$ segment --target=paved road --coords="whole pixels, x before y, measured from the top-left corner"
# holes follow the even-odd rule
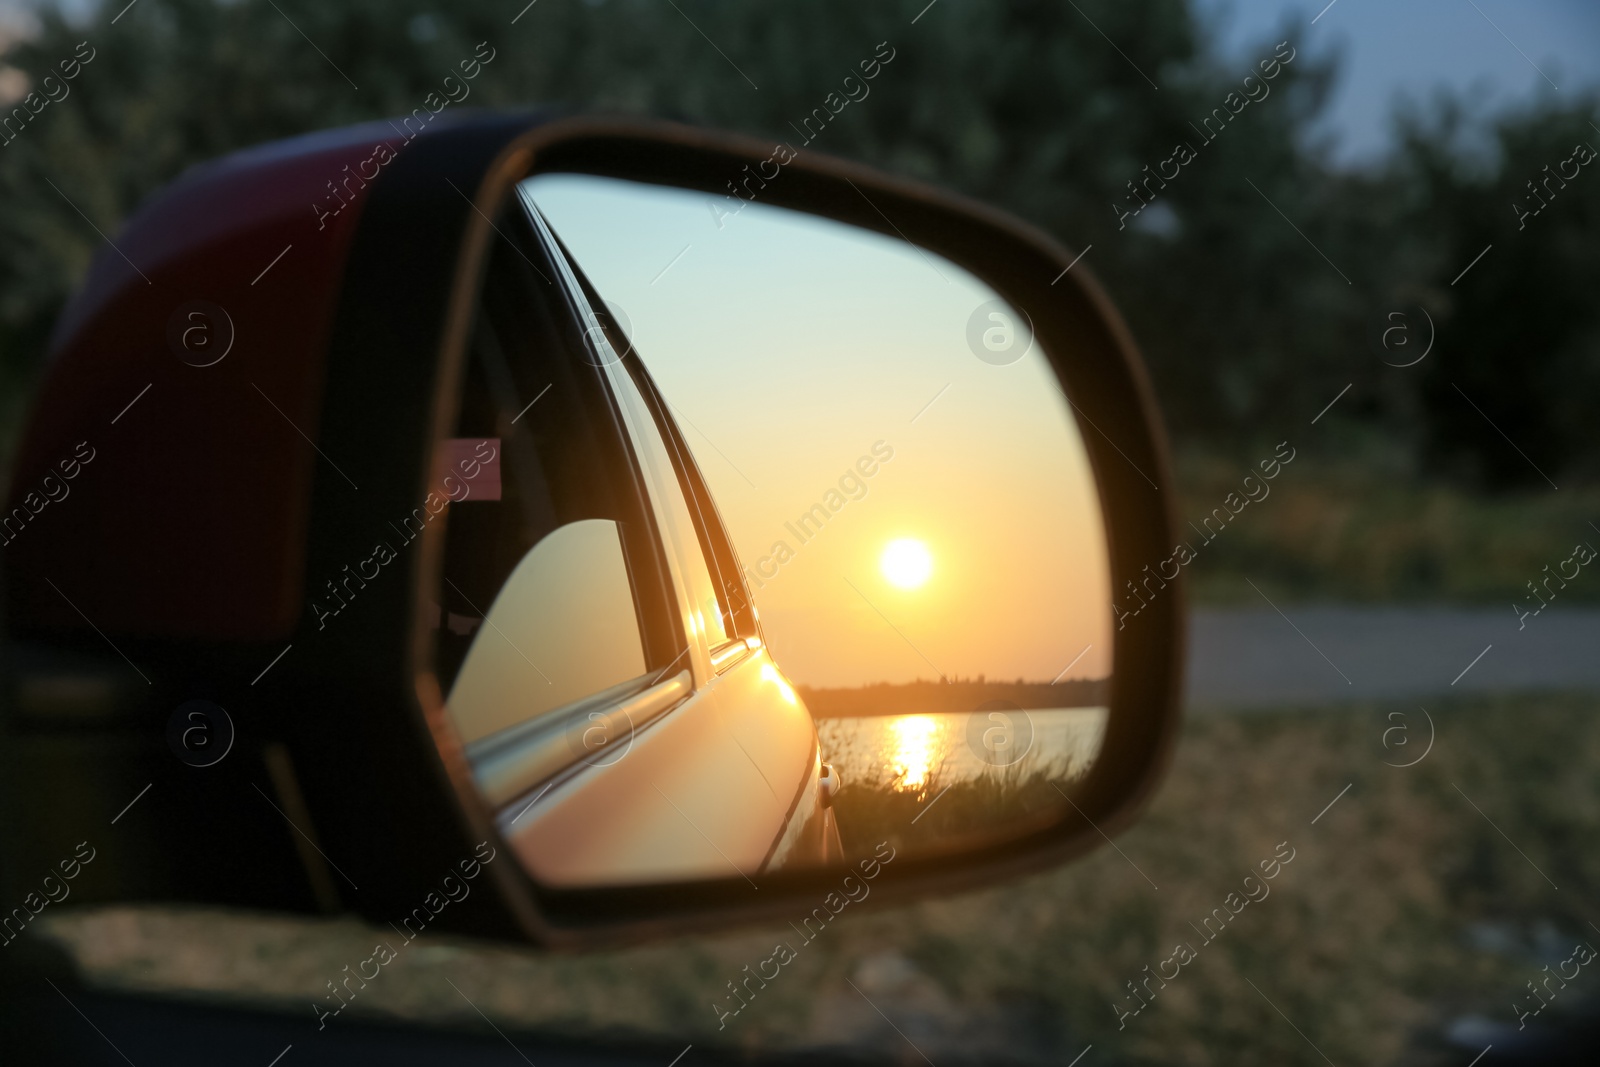
[[[1560,610],[1554,607],[1526,619],[1523,629],[1510,605],[1499,609],[1286,606],[1282,615],[1271,609],[1198,609],[1192,613],[1187,694],[1191,710],[1353,700],[1428,697],[1447,693],[1552,689],[1600,689],[1600,610]]]

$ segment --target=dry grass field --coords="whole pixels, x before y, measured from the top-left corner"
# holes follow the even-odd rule
[[[1472,1015],[1515,1025],[1510,1005],[1555,951],[1562,958],[1600,915],[1600,720],[1592,697],[1461,700],[1429,707],[1438,732],[1428,757],[1409,769],[1384,765],[1417,758],[1427,732],[1413,705],[1210,715],[1190,720],[1169,780],[1142,823],[1080,863],[1002,888],[887,911],[852,904],[721,1031],[713,1006],[743,966],[768,956],[777,940],[799,940],[784,926],[584,956],[558,956],[423,935],[347,1010],[486,1030],[448,980],[506,1030],[624,1036],[768,1051],[853,1047],[902,1063],[923,1063],[906,1038],[941,1067],[964,1063],[1065,1064],[1092,1042],[1086,1064],[1240,1065],[1466,1063],[1436,1037],[1449,1021]],[[311,1018],[328,980],[390,933],[358,924],[163,908],[51,909],[42,931],[69,947],[92,983],[272,1007]],[[1193,929],[1285,841],[1293,852],[1263,901],[1246,906],[1211,944]],[[1172,954],[1176,942],[1192,944],[1197,957],[1120,1031],[1114,1004],[1131,1007],[1125,984]],[[1551,1013],[1600,995],[1600,973],[1582,973]],[[1391,713],[1407,714],[1413,745],[1382,747]]]

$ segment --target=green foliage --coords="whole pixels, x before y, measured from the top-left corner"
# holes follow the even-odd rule
[[[1089,254],[1083,266],[1102,276],[1141,340],[1178,444],[1241,449],[1307,419],[1348,382],[1356,386],[1329,420],[1357,421],[1391,435],[1440,475],[1494,488],[1537,484],[1541,479],[1460,396],[1464,392],[1554,478],[1600,469],[1600,447],[1582,429],[1600,391],[1594,238],[1600,219],[1600,181],[1586,169],[1544,214],[1519,231],[1510,203],[1526,182],[1593,132],[1593,97],[1502,118],[1488,132],[1497,150],[1486,162],[1462,146],[1479,127],[1454,103],[1405,119],[1403,147],[1385,167],[1359,174],[1334,169],[1305,135],[1335,78],[1335,62],[1315,56],[1292,23],[1226,64],[1212,56],[1185,0],[1060,5],[1036,0],[943,0],[910,23],[916,5],[866,5],[839,0],[754,5],[715,0],[545,0],[522,11],[516,0],[466,0],[438,10],[416,0],[360,0],[319,6],[300,0],[143,0],[111,24],[123,5],[102,6],[77,25],[46,9],[39,32],[0,58],[37,81],[85,39],[98,51],[71,89],[0,151],[0,381],[13,395],[38,373],[48,326],[102,241],[66,198],[108,234],[141,200],[193,164],[266,139],[408,113],[482,40],[499,54],[474,84],[468,106],[559,106],[664,116],[798,142],[794,127],[885,41],[896,56],[812,146],[944,185],[1008,208]],[[1158,195],[1168,226],[1118,225],[1130,181],[1168,156],[1281,39],[1299,50],[1262,101],[1251,104]],[[1384,366],[1365,341],[1372,321],[1409,300],[1438,312],[1436,356],[1409,371]],[[1450,280],[1488,243],[1496,247],[1457,287]]]
[[[1473,169],[1447,152],[1464,120],[1453,107],[1442,107],[1430,121],[1409,119],[1400,167],[1418,186],[1410,192],[1417,205],[1408,221],[1451,277],[1490,243],[1494,248],[1443,299],[1438,346],[1450,357],[1428,365],[1420,405],[1427,428],[1427,457],[1432,467],[1494,486],[1545,485],[1534,464],[1561,483],[1563,473],[1591,478],[1600,471],[1600,455],[1590,430],[1600,392],[1600,323],[1594,294],[1600,287],[1600,257],[1596,257],[1596,236],[1600,231],[1600,160],[1581,167],[1571,182],[1552,181],[1549,206],[1535,217],[1519,220],[1516,203],[1538,205],[1527,185],[1542,180],[1581,143],[1600,148],[1600,131],[1591,124],[1598,110],[1593,96],[1571,105],[1546,107],[1496,123],[1492,129],[1499,166]],[[1484,434],[1484,419],[1461,394],[1482,408],[1516,449],[1497,433]]]
[[[1600,548],[1600,535],[1590,523],[1600,520],[1600,488],[1570,484],[1557,493],[1544,483],[1492,495],[1470,493],[1449,484],[1429,483],[1370,457],[1322,462],[1304,455],[1272,485],[1271,495],[1207,543],[1191,538],[1203,551],[1187,572],[1189,592],[1197,602],[1265,606],[1246,578],[1274,600],[1383,602],[1396,600],[1509,605],[1529,598],[1528,584],[1560,571],[1579,543]],[[1190,453],[1180,465],[1180,530],[1210,514],[1238,484],[1241,471],[1237,464]],[[1585,567],[1576,580],[1556,587],[1562,607],[1600,604],[1600,579]],[[1321,451],[1339,456],[1339,446]]]

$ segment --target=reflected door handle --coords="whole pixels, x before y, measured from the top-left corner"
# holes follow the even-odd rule
[[[824,806],[830,806],[839,788],[840,778],[831,763],[822,762],[819,778],[819,784]]]

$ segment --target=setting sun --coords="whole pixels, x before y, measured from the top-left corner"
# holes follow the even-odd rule
[[[887,544],[880,560],[880,567],[883,574],[890,583],[902,589],[913,589],[925,584],[932,570],[932,558],[926,546],[920,541],[913,539],[897,539]]]

